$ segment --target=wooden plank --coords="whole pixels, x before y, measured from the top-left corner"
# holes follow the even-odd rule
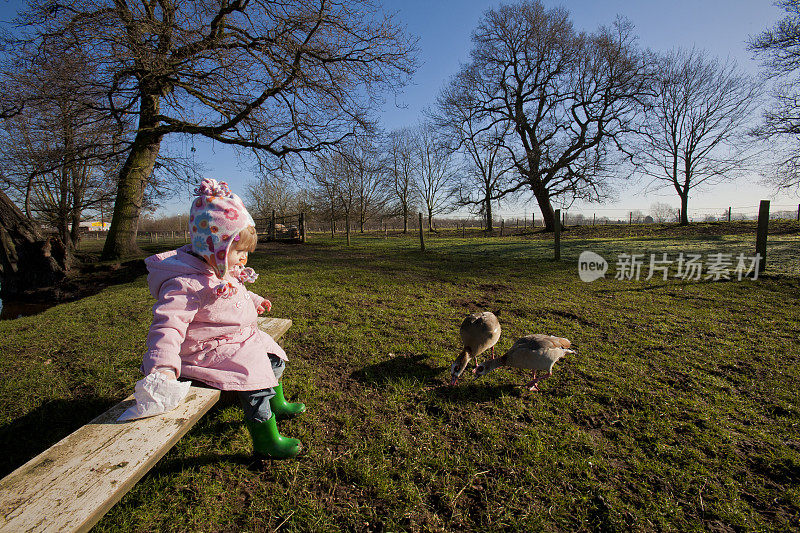
[[[162,415],[124,423],[115,422],[118,416],[126,409],[135,403],[132,396],[121,402],[42,453],[0,481],[0,532],[86,531],[92,527],[216,402],[220,394],[218,390],[192,387],[186,399],[175,409]]]
[[[287,319],[264,317],[258,319],[259,326],[261,329],[269,334],[277,341],[285,334],[292,325],[292,320]]]
[[[152,467],[219,399],[220,391],[192,386],[185,400],[176,409],[158,416],[127,422],[116,422],[119,415],[134,403],[132,395],[127,398],[25,464],[0,481],[0,532],[23,532],[87,531],[145,475]],[[264,318],[259,320],[259,326],[277,340],[290,328],[291,319]]]

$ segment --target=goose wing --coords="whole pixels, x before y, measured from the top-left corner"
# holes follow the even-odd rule
[[[477,355],[495,344],[499,338],[501,331],[500,325],[496,316],[490,312],[485,312],[481,313],[475,313],[467,316],[462,323],[460,329],[461,339],[465,346],[469,347],[474,355]]]
[[[540,334],[534,334],[518,339],[523,342],[523,340],[531,346],[538,346],[541,348],[570,348],[571,343],[568,339],[550,335]]]
[[[517,340],[511,348],[503,357],[503,364],[512,367],[539,370],[550,370],[555,362],[564,355],[564,349],[570,345],[568,339],[547,335],[536,334],[523,337]]]

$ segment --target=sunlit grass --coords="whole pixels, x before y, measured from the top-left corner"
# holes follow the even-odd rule
[[[223,405],[206,416],[97,526],[97,530],[262,531],[278,527],[286,531],[551,530],[789,530],[800,517],[800,353],[798,349],[800,289],[796,232],[771,236],[767,275],[756,281],[618,281],[611,276],[589,284],[579,281],[576,260],[582,250],[594,250],[612,263],[619,253],[754,253],[753,235],[655,236],[604,238],[565,236],[561,262],[552,261],[552,242],[545,237],[464,238],[444,233],[427,239],[424,254],[415,236],[352,235],[350,248],[338,237],[314,235],[307,245],[264,245],[249,262],[261,275],[253,289],[273,300],[273,315],[294,319],[285,344],[291,359],[285,378],[287,396],[305,401],[309,413],[280,425],[285,434],[303,439],[307,451],[297,460],[272,463],[264,473],[248,470],[249,441],[236,406]],[[0,323],[3,470],[4,474],[87,421],[131,390],[137,375],[152,303],[143,277],[131,283],[113,286],[94,296],[52,308],[41,315]],[[497,347],[501,353],[519,336],[539,332],[566,336],[578,346],[578,353],[559,362],[539,394],[520,389],[528,375],[503,368],[479,381],[467,376],[457,388],[446,386],[449,365],[459,349],[457,327],[465,313],[481,309],[499,311],[504,333]]]

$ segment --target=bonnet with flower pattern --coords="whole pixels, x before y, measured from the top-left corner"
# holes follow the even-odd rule
[[[196,197],[193,201],[190,212],[189,223],[192,251],[213,266],[218,276],[222,279],[227,272],[227,256],[232,243],[239,239],[238,235],[241,230],[249,226],[256,226],[253,219],[238,196],[231,192],[226,182],[220,182],[206,177],[195,191]],[[253,269],[247,269],[251,274]]]

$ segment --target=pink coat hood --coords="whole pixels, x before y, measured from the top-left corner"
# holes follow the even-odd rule
[[[213,269],[204,261],[189,253],[191,249],[188,245],[184,247],[148,257],[144,260],[148,270],[148,285],[152,296],[158,298],[162,285],[167,281],[179,276],[194,276],[207,277],[215,275]]]
[[[153,319],[147,339],[147,351],[144,356],[142,371],[147,374],[159,369],[171,369],[180,377],[199,380],[222,390],[256,390],[275,386],[277,382],[266,354],[272,353],[285,360],[287,355],[274,340],[257,326],[257,308],[265,299],[247,290],[241,281],[232,281],[231,290],[220,297],[217,289],[221,281],[207,263],[189,253],[192,247],[188,245],[179,249],[151,256],[146,259],[150,292],[158,300],[153,307]]]

